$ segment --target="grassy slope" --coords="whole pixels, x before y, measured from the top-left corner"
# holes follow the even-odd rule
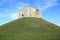
[[[18,19],[3,25],[2,26],[1,28],[0,26],[0,40],[60,40],[59,29],[59,27],[53,24],[46,21],[41,18],[40,19],[36,18],[21,18],[23,19]]]

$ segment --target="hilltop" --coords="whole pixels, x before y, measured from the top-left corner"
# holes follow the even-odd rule
[[[58,27],[58,26],[47,21],[41,18],[33,18],[29,17],[31,18],[23,18],[17,19],[8,23],[5,24],[0,27],[0,40],[60,40],[60,27]]]

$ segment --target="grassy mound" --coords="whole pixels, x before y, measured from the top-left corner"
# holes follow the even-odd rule
[[[18,19],[11,22],[5,24],[0,27],[0,40],[60,40],[60,31],[59,33],[60,29],[59,31],[60,28],[58,26],[51,23],[41,18],[40,19],[38,18],[20,18],[22,19]]]

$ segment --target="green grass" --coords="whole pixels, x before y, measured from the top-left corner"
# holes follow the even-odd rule
[[[38,18],[20,18],[22,19],[17,19],[11,22],[5,24],[0,27],[0,40],[60,40],[60,27],[58,27],[58,26],[47,21],[41,18],[40,19]]]

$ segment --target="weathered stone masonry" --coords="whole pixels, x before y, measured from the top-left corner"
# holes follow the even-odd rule
[[[37,9],[36,9],[33,7],[25,7],[25,8],[19,11],[19,18],[28,17],[30,17],[41,18],[41,11]]]

